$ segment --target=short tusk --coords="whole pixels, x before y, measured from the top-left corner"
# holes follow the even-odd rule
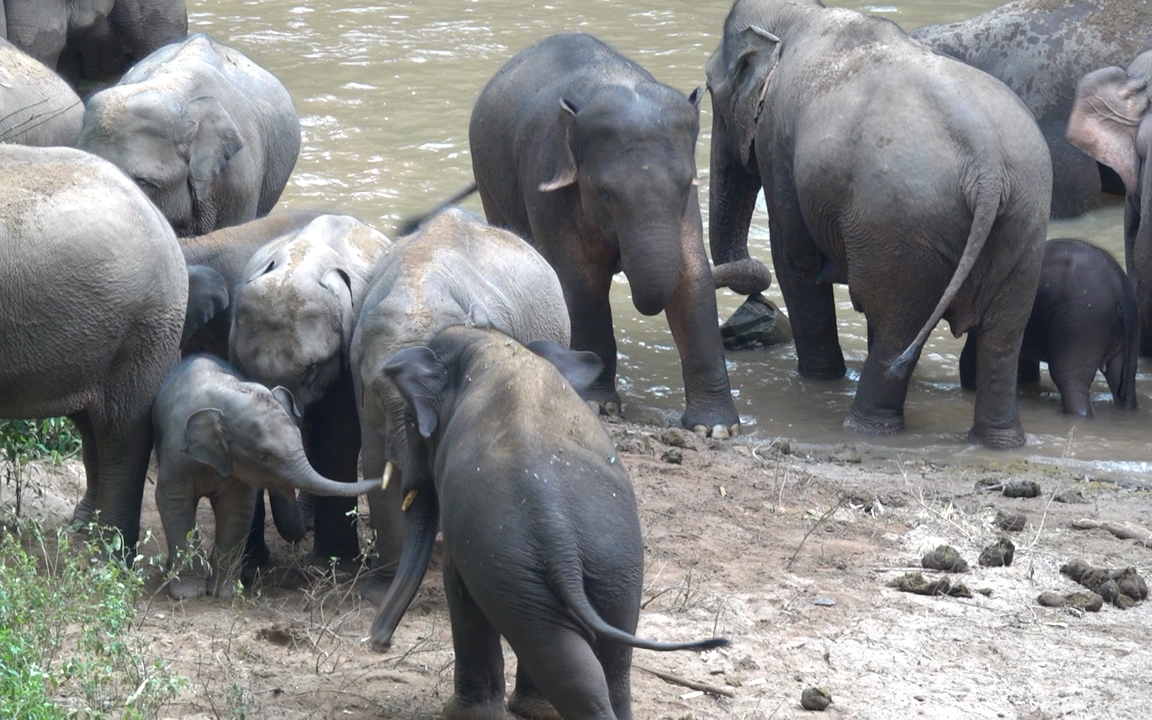
[[[412,489],[414,490],[409,491],[405,497],[402,504],[402,511],[407,511],[419,493],[417,489]]]
[[[387,463],[382,475],[380,489],[385,490],[390,482],[394,469],[394,465],[390,459]]]

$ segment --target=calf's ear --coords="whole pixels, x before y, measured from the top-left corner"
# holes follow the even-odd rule
[[[195,460],[210,466],[221,476],[227,477],[231,474],[232,460],[227,422],[222,411],[216,408],[204,408],[192,413],[186,424],[184,442],[181,450]]]
[[[538,340],[530,343],[526,346],[529,350],[552,363],[580,396],[584,398],[586,392],[602,371],[603,363],[595,353],[588,351],[575,351],[551,341]]]
[[[384,366],[383,371],[396,386],[415,415],[418,429],[422,437],[429,438],[438,429],[439,414],[448,377],[447,369],[431,349],[425,346],[417,346],[402,350],[394,355]]]

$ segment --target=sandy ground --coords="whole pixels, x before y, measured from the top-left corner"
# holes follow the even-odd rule
[[[1037,605],[1040,592],[1080,590],[1058,568],[1076,557],[1106,568],[1132,567],[1152,575],[1152,550],[1103,530],[1074,530],[1072,520],[1086,518],[1149,525],[1151,499],[1145,489],[1083,476],[1049,465],[942,466],[907,457],[874,458],[852,446],[810,448],[794,441],[747,438],[722,443],[655,426],[618,423],[609,426],[636,486],[646,541],[646,574],[640,633],[657,640],[680,641],[724,634],[732,646],[702,653],[636,651],[633,670],[633,711],[636,718],[792,718],[813,715],[799,705],[803,689],[819,685],[834,699],[824,714],[847,718],[1152,718],[1152,615],[1146,602],[1124,611],[1109,605],[1096,613]],[[190,682],[163,718],[435,718],[452,690],[452,644],[439,573],[430,572],[389,653],[375,654],[362,645],[375,609],[360,601],[353,579],[309,576],[300,566],[311,540],[296,548],[275,539],[272,565],[250,591],[234,600],[170,601],[157,578],[140,607],[140,636]],[[919,564],[920,556],[944,542],[957,548],[973,569],[952,577],[974,590],[971,598],[917,596],[885,585]],[[59,468],[36,466],[24,511],[65,524],[84,484],[81,464],[71,460]],[[977,566],[977,554],[1005,534],[1017,547],[1011,567]],[[142,525],[152,535],[141,552],[161,555],[162,532],[149,485]],[[1043,491],[1037,498],[1006,498],[997,486],[1010,478],[1036,480]],[[732,697],[698,692],[655,678],[640,666],[726,690]],[[1024,529],[1006,534],[994,524],[999,509],[1026,514]],[[506,650],[510,693],[516,657]],[[209,527],[212,519],[202,503],[202,522]],[[1064,492],[1081,502],[1055,501]]]

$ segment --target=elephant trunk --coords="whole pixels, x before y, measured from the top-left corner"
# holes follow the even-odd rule
[[[709,244],[714,265],[718,266],[748,258],[747,241],[749,229],[761,184],[758,176],[750,174],[737,161],[729,149],[725,133],[714,125],[712,141],[709,204]]]
[[[353,483],[330,480],[317,472],[302,454],[299,459],[293,463],[291,470],[287,474],[286,478],[291,487],[319,496],[332,496],[355,497],[369,492],[380,487],[380,481],[376,478]]]
[[[415,596],[429,564],[438,528],[439,510],[436,494],[429,483],[427,487],[413,497],[404,517],[405,535],[397,573],[373,621],[369,642],[373,650],[382,651],[389,647],[396,628]]]
[[[651,316],[662,312],[670,300],[678,282],[681,260],[680,227],[663,224],[639,232],[621,233],[620,238],[622,269],[629,282],[634,306],[642,315]]]
[[[1152,357],[1152,164],[1146,160],[1141,163],[1138,193],[1128,195],[1125,212],[1125,237],[1126,263],[1138,301],[1140,323],[1140,355]]]

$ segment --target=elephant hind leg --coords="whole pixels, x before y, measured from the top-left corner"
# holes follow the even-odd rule
[[[504,720],[504,665],[499,633],[473,599],[449,560],[444,567],[445,594],[449,610],[455,656],[454,681],[454,694],[444,706],[444,716],[450,720]]]
[[[534,623],[523,623],[509,641],[517,655],[518,661],[526,667],[544,696],[548,698],[559,715],[567,720],[616,720],[608,685],[599,660],[585,637],[571,629],[555,624],[544,626]]]
[[[1063,410],[1065,414],[1091,418],[1093,414],[1091,407],[1090,390],[1097,371],[1095,366],[1080,362],[1075,362],[1056,356],[1049,360],[1049,373],[1061,394]]]
[[[844,421],[844,428],[858,432],[873,435],[893,434],[904,430],[904,405],[910,381],[911,370],[896,378],[889,377],[887,371],[892,361],[912,343],[919,329],[917,316],[910,321],[884,317],[874,320],[870,317],[868,324],[873,340],[859,380],[852,408]],[[921,353],[918,347],[913,363],[913,368]]]

